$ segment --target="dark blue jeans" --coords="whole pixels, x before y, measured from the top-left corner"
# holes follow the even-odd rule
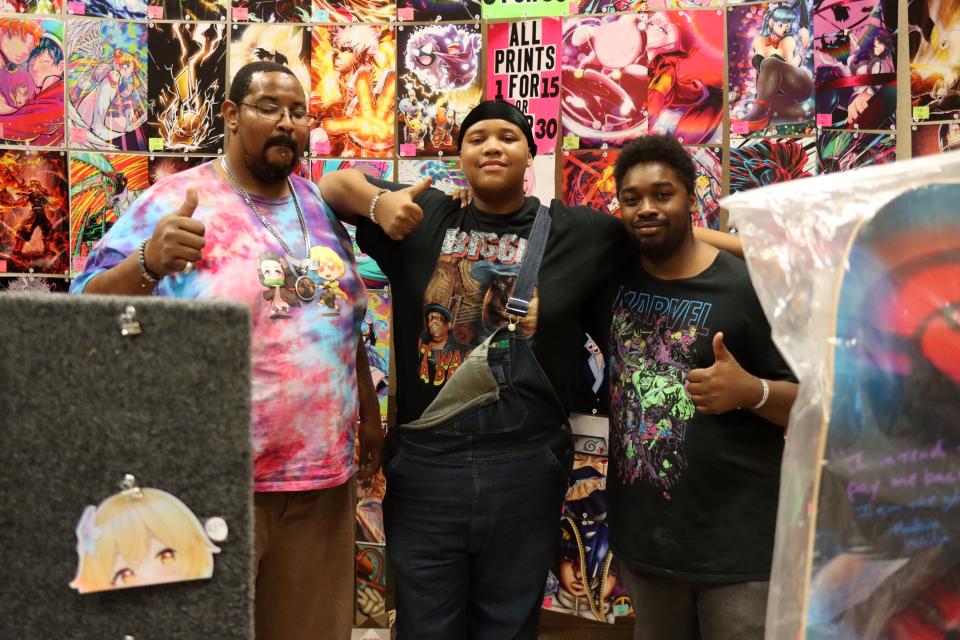
[[[572,443],[569,431],[557,428],[520,442],[485,442],[479,437],[393,431],[388,438],[385,467],[387,489],[383,504],[388,556],[392,565],[397,597],[397,628],[399,640],[505,640],[535,638],[548,568],[557,553],[559,517],[572,463]]]

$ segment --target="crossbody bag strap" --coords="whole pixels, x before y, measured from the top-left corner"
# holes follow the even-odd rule
[[[550,208],[541,204],[538,209],[522,260],[519,274],[512,293],[505,307],[509,323],[508,330],[514,331],[518,322],[528,316],[534,286],[537,281],[540,266],[552,223]]]

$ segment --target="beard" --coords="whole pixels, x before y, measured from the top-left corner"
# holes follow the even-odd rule
[[[273,136],[266,141],[260,153],[260,161],[249,168],[250,172],[260,181],[266,184],[275,184],[286,180],[296,169],[299,165],[300,159],[296,141],[292,137],[284,136]],[[288,147],[291,151],[291,160],[286,163],[279,163],[269,160],[267,150],[273,146],[281,146]]]

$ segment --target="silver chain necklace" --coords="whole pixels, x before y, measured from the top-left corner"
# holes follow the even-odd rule
[[[281,236],[266,219],[248,193],[241,187],[229,168],[224,156],[220,156],[220,162],[221,166],[233,187],[240,195],[266,229],[274,236],[289,258],[298,276],[302,278],[306,275],[309,262],[309,235],[306,223],[301,207],[300,202],[293,185],[292,181],[288,176],[287,180],[301,227],[306,254],[305,260],[301,261],[296,257]]]

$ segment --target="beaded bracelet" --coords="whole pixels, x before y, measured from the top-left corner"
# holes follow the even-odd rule
[[[149,240],[150,239],[146,239],[141,242],[138,251],[138,263],[141,274],[144,281],[141,285],[142,288],[146,288],[148,283],[157,283],[163,276],[158,276],[154,274],[147,268],[145,260],[145,248]]]
[[[751,408],[754,410],[760,409],[765,405],[769,398],[769,385],[767,380],[761,378],[760,381],[762,385],[763,391],[761,400],[754,406]]]
[[[379,225],[376,219],[375,214],[375,208],[380,199],[383,195],[389,191],[388,189],[380,189],[375,196],[371,199],[368,210],[368,216],[374,223]]]

